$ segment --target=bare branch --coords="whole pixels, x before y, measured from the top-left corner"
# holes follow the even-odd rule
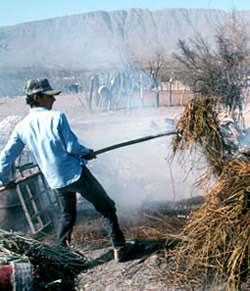
[[[222,98],[223,102],[232,112],[236,109],[235,104],[241,109],[242,108],[241,91],[244,86],[246,86],[247,80],[250,73],[250,54],[248,46],[248,40],[246,36],[245,27],[242,27],[236,19],[235,14],[232,14],[230,22],[219,28],[215,37],[216,41],[216,48],[214,52],[200,35],[198,35],[187,44],[184,40],[179,40],[177,44],[179,49],[179,53],[175,54],[175,58],[181,66],[181,71],[178,77],[192,88],[196,94],[199,90],[199,95],[216,96]]]

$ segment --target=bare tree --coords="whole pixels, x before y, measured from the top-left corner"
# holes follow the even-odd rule
[[[162,69],[163,69],[165,63],[164,50],[160,49],[158,50],[157,50],[150,60],[148,60],[146,64],[146,68],[147,68],[150,74],[155,76],[155,78],[158,78],[160,74]]]
[[[198,34],[194,39],[191,39],[189,44],[183,40],[178,41],[179,54],[175,54],[175,58],[180,62],[182,68],[178,75],[180,79],[191,87],[196,94],[209,96],[220,97],[223,102],[233,114],[237,107],[241,112],[242,106],[241,90],[247,85],[247,79],[250,73],[250,55],[248,45],[248,40],[246,32],[246,26],[242,26],[236,20],[235,13],[232,13],[230,21],[219,28],[215,37],[216,43],[214,51],[203,38]]]
[[[152,79],[152,89],[153,87],[156,91],[156,106],[159,107],[160,105],[160,98],[159,85],[158,81],[159,81],[161,74],[166,62],[163,49],[158,49],[150,60],[146,62],[145,67],[146,70],[150,75]]]

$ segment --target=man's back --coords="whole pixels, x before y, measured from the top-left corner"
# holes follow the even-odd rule
[[[38,107],[30,110],[30,114],[25,117],[16,127],[10,139],[10,144],[20,143],[21,142],[25,145],[27,145],[32,152],[41,170],[45,176],[51,188],[61,188],[75,181],[80,177],[81,171],[80,163],[81,163],[80,155],[88,154],[88,149],[80,145],[76,137],[71,130],[66,118],[64,114],[60,112],[56,112],[43,107]]]

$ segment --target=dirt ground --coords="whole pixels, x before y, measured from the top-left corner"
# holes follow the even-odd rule
[[[130,217],[137,209],[142,209],[146,204],[172,200],[175,201],[200,195],[206,195],[208,189],[197,190],[193,185],[196,179],[200,174],[200,169],[190,171],[189,164],[189,156],[171,161],[171,137],[165,137],[99,155],[96,160],[90,162],[89,167],[116,203],[119,217],[123,220]],[[84,145],[95,150],[132,139],[172,130],[175,123],[181,115],[184,109],[183,107],[162,107],[158,108],[152,107],[106,112],[88,112],[85,101],[81,95],[63,95],[58,97],[53,109],[65,112],[74,132]],[[78,276],[78,282],[79,290],[106,291],[137,291],[162,290],[177,291],[188,290],[175,287],[167,283],[162,275],[169,267],[164,259],[164,250],[160,249],[159,244],[148,240],[140,244],[140,248],[126,262],[118,263],[113,260],[113,254],[109,241],[88,243],[74,239],[73,246],[84,254],[92,261],[92,267]],[[0,116],[1,148],[3,147],[16,123],[28,113],[29,109],[25,103],[24,96],[14,98],[0,98]],[[246,128],[250,128],[250,105],[248,104],[244,111]],[[79,199],[79,211],[84,211],[85,204]],[[208,290],[203,286],[195,290]],[[224,290],[224,286],[219,286],[216,290]],[[76,225],[81,225],[80,216]],[[91,222],[89,224],[91,231]]]
[[[97,248],[93,244],[92,248],[86,245],[86,249],[82,248],[83,252],[85,249],[86,256],[93,260],[94,267],[90,269],[85,273],[80,274],[78,278],[79,282],[79,290],[108,291],[123,291],[127,290],[131,291],[162,290],[178,290],[173,287],[171,287],[162,280],[160,274],[166,269],[166,265],[162,259],[163,256],[160,251],[153,251],[153,245],[152,248],[152,252],[151,256],[146,257],[147,255],[143,256],[143,252],[142,252],[136,256],[131,256],[129,261],[119,263],[113,260],[113,253],[110,248],[97,246]],[[150,246],[150,241],[146,243]]]

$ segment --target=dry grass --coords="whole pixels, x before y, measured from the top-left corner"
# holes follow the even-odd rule
[[[197,152],[201,151],[201,155],[207,159],[207,165],[204,177],[200,177],[207,181],[213,174],[220,175],[225,162],[230,156],[230,154],[234,152],[235,148],[232,144],[225,141],[219,127],[216,117],[215,107],[218,99],[212,98],[207,98],[201,99],[196,97],[188,103],[184,112],[176,127],[183,137],[175,136],[173,140],[173,156],[177,151],[188,150]]]
[[[125,232],[125,236],[130,239],[132,238],[136,238],[139,240],[162,241],[167,240],[170,236],[172,237],[177,234],[182,230],[185,223],[184,219],[172,216],[172,217],[160,213],[157,215],[144,214],[144,219],[139,224],[138,219],[134,225],[128,225],[124,228]]]
[[[231,144],[225,143],[219,129],[216,119],[216,115],[214,111],[215,102],[211,99],[194,99],[188,105],[182,117],[177,125],[177,129],[182,133],[182,140],[175,139],[173,148],[174,154],[179,150],[188,149],[197,150],[196,146],[198,145],[207,160],[209,169],[206,178],[207,179],[214,174],[217,176],[217,183],[210,192],[205,201],[198,210],[193,212],[184,229],[180,234],[184,239],[182,243],[172,253],[168,253],[167,257],[175,263],[176,267],[172,273],[172,277],[177,285],[187,286],[192,289],[192,284],[199,284],[204,286],[204,281],[213,283],[213,288],[223,281],[226,282],[226,290],[230,291],[237,290],[241,290],[242,283],[246,281],[249,276],[249,245],[250,241],[249,230],[250,215],[249,210],[250,184],[250,161],[249,156],[233,156],[235,149]]]
[[[129,213],[126,217],[121,217],[121,227],[125,236],[126,240],[130,240],[136,238],[139,240],[162,241],[166,240],[170,236],[177,235],[183,228],[185,224],[186,219],[173,216],[169,216],[157,209],[158,213],[147,211],[139,211],[133,214]],[[72,235],[72,239],[78,242],[86,242],[91,243],[106,244],[110,245],[110,240],[101,218],[92,219],[86,224],[82,223],[76,226]]]
[[[249,229],[250,215],[249,206],[250,184],[250,167],[249,160],[240,159],[231,162],[225,167],[215,187],[208,196],[204,204],[196,211],[192,215],[181,235],[186,239],[174,252],[175,259],[177,267],[177,274],[180,270],[179,266],[184,266],[184,274],[189,280],[199,273],[200,278],[207,280],[212,270],[215,282],[225,279],[227,290],[240,290],[242,282],[249,276],[249,246],[250,240]]]

